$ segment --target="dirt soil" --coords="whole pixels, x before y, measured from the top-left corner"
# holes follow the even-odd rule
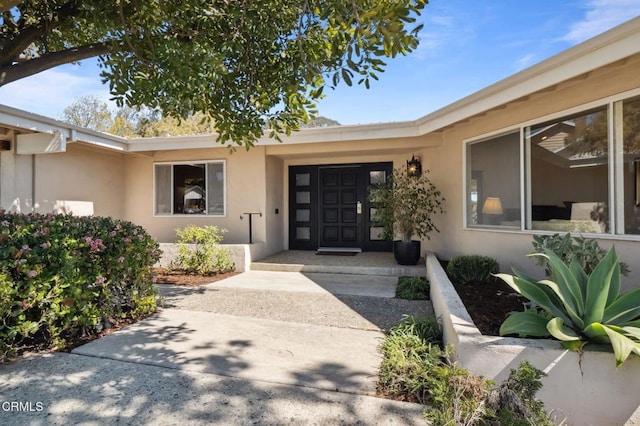
[[[463,284],[452,281],[454,286],[471,317],[482,334],[486,335],[499,336],[499,328],[510,312],[521,311],[525,310],[523,304],[526,300],[513,290],[505,283],[501,281],[491,282],[471,282]]]
[[[234,272],[211,275],[200,275],[188,274],[178,271],[171,271],[161,268],[155,268],[154,273],[157,278],[156,284],[165,284],[191,287],[204,285],[230,277],[238,274],[238,272]]]

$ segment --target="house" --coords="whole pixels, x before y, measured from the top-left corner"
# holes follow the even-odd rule
[[[191,224],[226,227],[225,243],[245,243],[249,241],[246,213],[263,213],[253,216],[253,241],[250,249],[253,260],[286,249],[314,250],[320,247],[344,247],[365,250],[391,250],[388,242],[380,240],[380,228],[367,201],[367,185],[384,180],[395,167],[404,167],[414,155],[446,197],[446,214],[435,219],[441,231],[423,244],[423,249],[435,251],[445,259],[457,254],[481,254],[496,257],[505,269],[512,265],[527,271],[537,271],[532,260],[524,256],[531,251],[532,235],[570,231],[598,239],[603,247],[614,245],[633,271],[626,283],[636,282],[640,275],[640,24],[639,17],[415,121],[308,129],[298,131],[280,143],[265,137],[252,149],[233,152],[216,144],[214,135],[163,138],[125,139],[73,126],[0,105],[0,207],[17,211],[69,211],[115,216],[142,225],[161,242],[173,242],[176,228]]]

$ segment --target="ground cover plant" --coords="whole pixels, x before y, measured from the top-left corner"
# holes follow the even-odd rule
[[[470,255],[454,256],[449,262],[447,266],[447,273],[456,280],[462,283],[467,283],[473,281],[486,282],[494,280],[493,274],[499,273],[499,266],[496,260],[488,256]]]
[[[610,344],[613,350],[617,366],[621,365],[633,352],[640,357],[640,288],[620,293],[621,264],[613,247],[595,266],[589,275],[577,259],[572,259],[568,267],[557,254],[549,250],[534,255],[546,259],[550,273],[551,279],[536,281],[515,270],[515,275],[502,274],[497,275],[514,289],[532,302],[534,307],[525,311],[511,314],[500,327],[500,334],[547,338],[552,337],[563,342],[564,346],[568,349],[579,351],[588,343]]]
[[[223,236],[226,231],[215,226],[209,226],[199,227],[194,225],[190,225],[184,228],[176,230],[179,245],[177,258],[171,262],[170,269],[181,271],[188,274],[211,275],[228,273],[235,270],[235,265],[230,257],[230,253],[228,249],[220,246]]]
[[[403,276],[398,278],[398,283],[396,289],[396,298],[399,298],[409,300],[429,300],[430,296],[430,286],[428,281],[423,277]]]
[[[75,217],[68,215],[13,214],[0,211],[0,363],[22,351],[34,348],[63,348],[69,342],[84,336],[96,335],[116,322],[138,318],[154,312],[156,308],[156,293],[153,287],[152,265],[158,261],[160,254],[157,242],[146,233],[144,229],[129,222],[102,217]]]
[[[541,402],[535,399],[535,394],[542,386],[540,379],[545,375],[524,360],[516,370],[512,370],[508,379],[497,388],[492,382],[477,376],[451,362],[451,348],[441,349],[441,331],[436,319],[408,317],[389,331],[381,346],[383,358],[379,372],[378,393],[386,397],[430,405],[425,410],[425,417],[434,425],[474,425],[478,424],[501,425],[553,425]]]

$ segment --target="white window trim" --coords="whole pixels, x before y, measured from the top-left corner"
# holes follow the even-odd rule
[[[214,217],[219,218],[227,218],[227,173],[226,160],[222,159],[218,160],[201,160],[179,161],[174,161],[154,162],[152,165],[153,171],[152,175],[153,185],[152,191],[153,191],[152,213],[153,217],[162,218],[174,218],[178,217],[199,218],[210,218]],[[224,209],[223,214],[178,214],[174,213],[166,214],[156,214],[156,165],[188,165],[190,164],[219,164],[223,164],[223,195]],[[174,179],[172,166],[171,171],[171,210],[173,210],[174,200],[174,196],[173,183]],[[208,167],[205,167],[205,179],[208,183]]]
[[[614,109],[619,102],[635,97],[640,96],[640,88],[630,90],[606,97],[540,117],[522,122],[518,125],[514,125],[462,140],[463,165],[462,169],[463,197],[463,207],[462,212],[463,230],[487,232],[512,233],[531,235],[551,235],[558,232],[531,229],[531,209],[529,201],[531,196],[531,174],[530,165],[527,160],[530,156],[530,145],[524,140],[526,128],[546,122],[560,119],[568,116],[580,114],[590,110],[604,107],[608,107],[609,133],[609,151],[610,165],[608,174],[609,196],[609,218],[611,225],[609,233],[570,233],[577,235],[606,240],[635,241],[640,241],[640,234],[624,234],[624,211],[620,211],[616,203],[622,199],[624,189],[621,185],[619,171],[622,166],[622,156],[617,153],[622,150],[623,139],[615,137],[616,130]],[[479,143],[506,134],[514,132],[519,129],[521,137],[520,156],[521,165],[520,169],[521,201],[521,226],[519,230],[514,228],[484,225],[468,226],[467,195],[467,170],[468,166],[467,149],[469,144]]]

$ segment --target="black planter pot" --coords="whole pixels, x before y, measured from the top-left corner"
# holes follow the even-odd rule
[[[412,241],[408,242],[400,241],[394,241],[394,256],[398,264],[403,265],[416,265],[420,257],[420,250],[421,248],[420,241]]]

